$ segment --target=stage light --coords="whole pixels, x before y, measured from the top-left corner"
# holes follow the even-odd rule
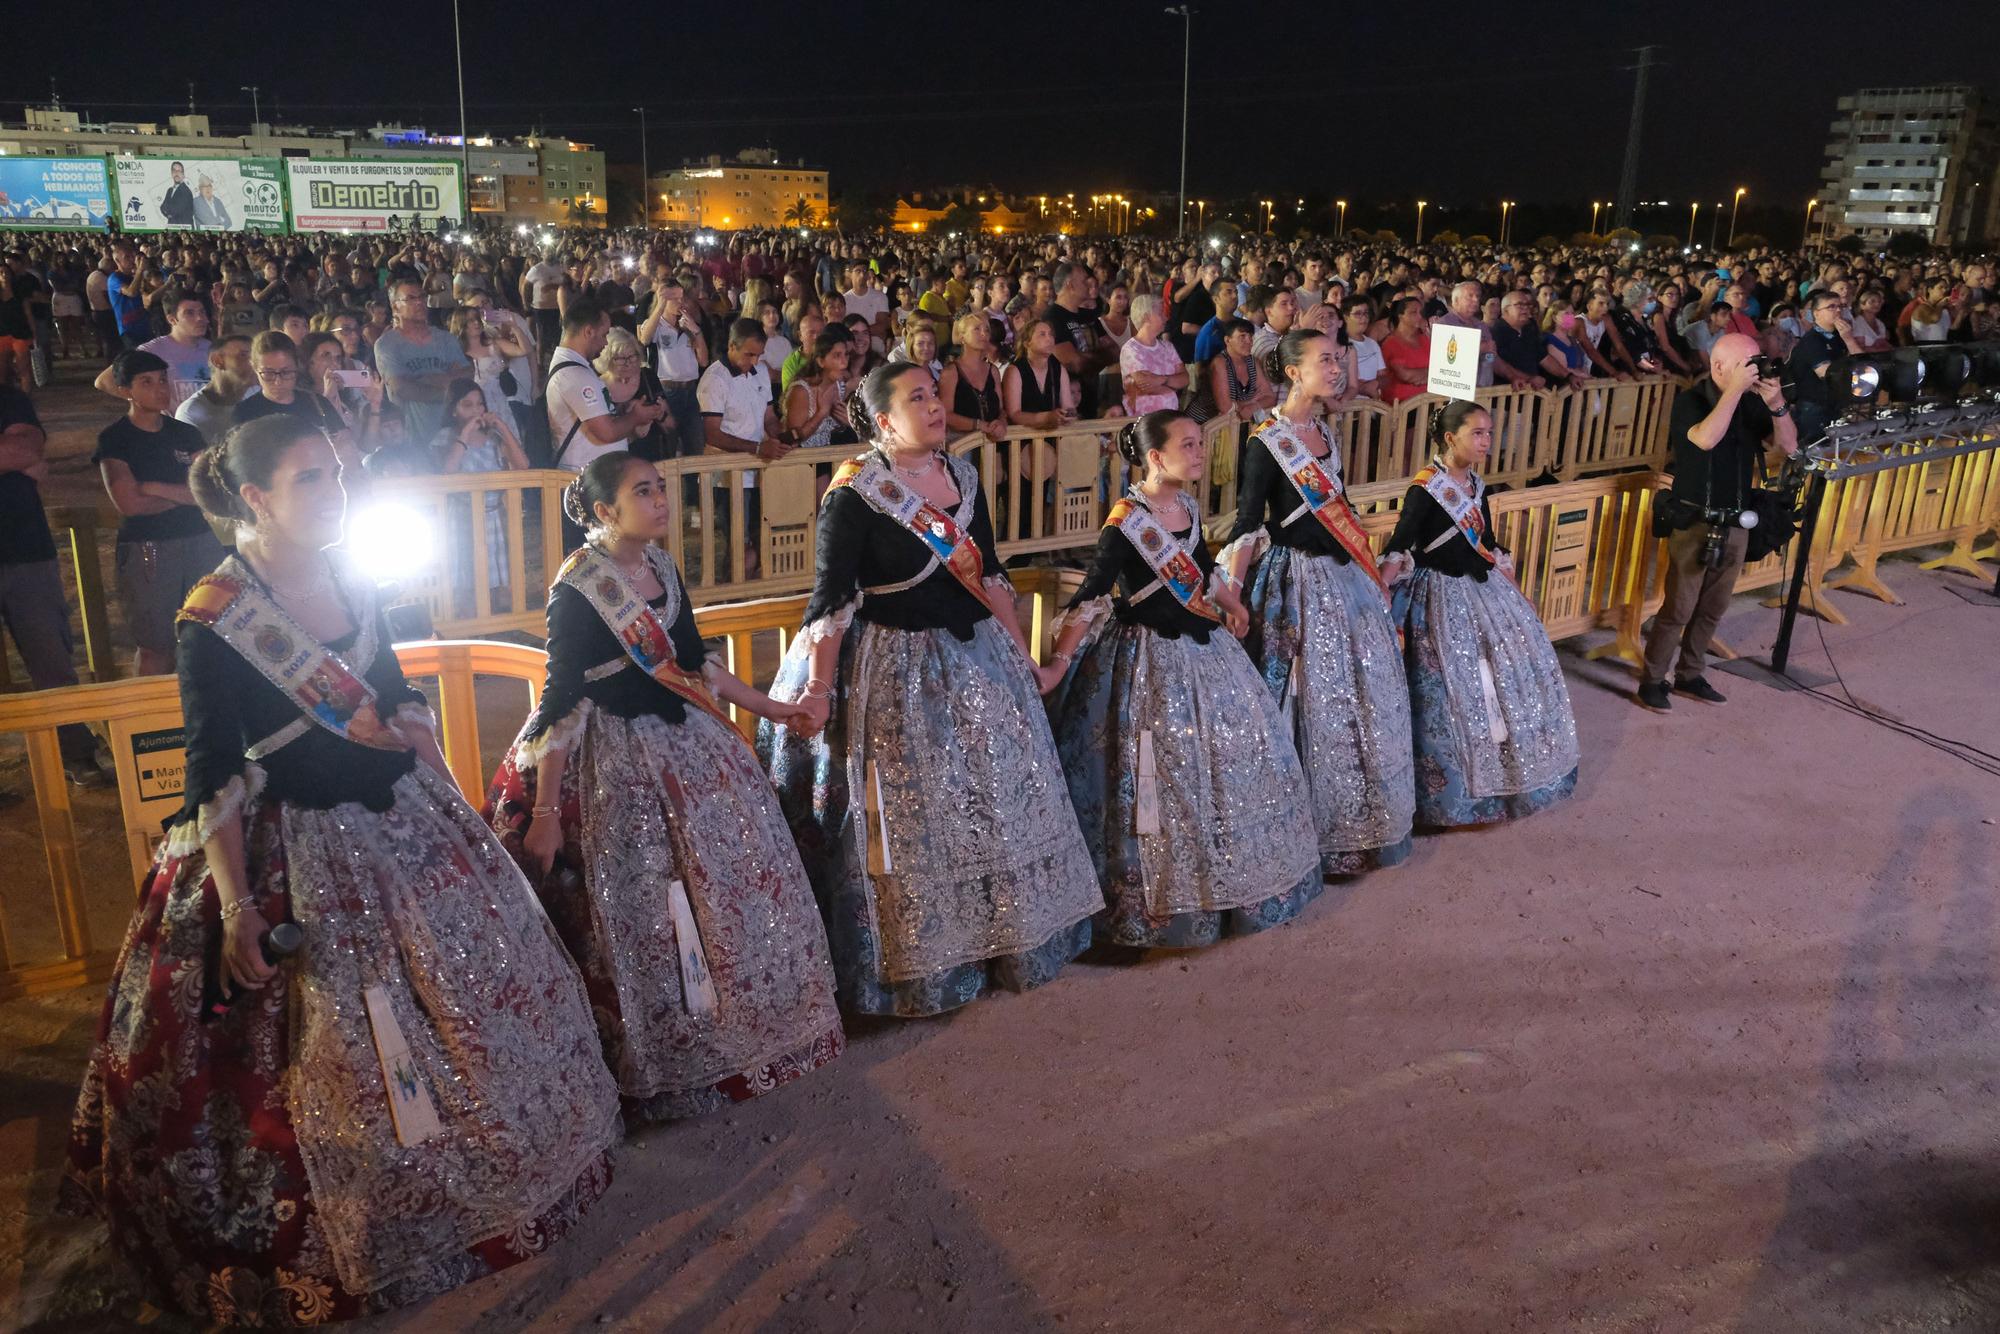
[[[1926,367],[1919,347],[1896,348],[1888,367],[1885,382],[1889,397],[1896,403],[1913,403],[1919,396],[1925,383]]]
[[[524,236],[528,235],[530,231],[530,227],[525,224],[518,224],[516,230],[518,235]]]
[[[393,502],[385,502],[364,507],[349,519],[345,547],[365,575],[380,583],[430,573],[436,557],[435,536],[430,518],[411,507]]]
[[[1937,344],[1925,344],[1918,347],[1924,369],[1924,383],[1934,394],[1946,399],[1955,398],[1960,388],[1970,377],[1972,369],[1972,359],[1962,347]]]

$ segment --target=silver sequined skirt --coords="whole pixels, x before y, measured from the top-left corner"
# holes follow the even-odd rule
[[[766,724],[758,740],[801,845],[826,921],[843,1004],[856,1011],[905,1015],[937,1012],[967,1002],[994,980],[1013,986],[1038,985],[1089,942],[1089,919],[1104,903],[1073,809],[1034,678],[1018,648],[996,623],[986,619],[965,642],[942,630],[908,631],[857,620],[845,638],[832,717],[819,738],[802,738]],[[801,691],[808,668],[802,642],[780,670],[772,694],[789,698]],[[879,812],[870,813],[870,774],[879,788]],[[1004,975],[990,976],[986,964],[1005,965]]]
[[[1415,814],[1415,784],[1408,689],[1398,640],[1380,587],[1357,565],[1274,545],[1259,563],[1246,599],[1253,618],[1252,652],[1268,690],[1290,710],[1293,740],[1305,774],[1323,862],[1330,873],[1355,869],[1351,853],[1397,849],[1409,838]]]
[[[1304,777],[1277,708],[1238,641],[1218,628],[1205,644],[1192,637],[1167,638],[1141,625],[1115,623],[1078,659],[1056,708],[1055,732],[1075,805],[1110,902],[1098,934],[1112,943],[1139,946],[1211,943],[1227,924],[1271,925],[1269,911],[1224,918],[1235,911],[1281,899],[1296,912],[1322,884],[1316,832],[1306,801]],[[1142,833],[1141,794],[1150,787],[1156,815]],[[1176,933],[1171,918],[1199,917],[1192,933]],[[1141,745],[1150,753],[1150,776],[1142,770]]]
[[[1559,659],[1535,610],[1511,580],[1496,572],[1483,581],[1419,569],[1398,596],[1403,611],[1425,824],[1479,823],[1495,817],[1487,800],[1541,792],[1574,775],[1580,758],[1576,727]]]

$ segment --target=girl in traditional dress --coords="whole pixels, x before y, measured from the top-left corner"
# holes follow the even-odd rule
[[[827,921],[841,1003],[858,1014],[932,1015],[966,1004],[996,983],[1019,990],[1047,981],[1090,943],[1090,918],[1103,904],[1038,694],[1061,670],[1035,667],[1016,619],[1011,585],[1001,571],[983,494],[973,467],[944,453],[945,411],[927,369],[900,363],[873,371],[849,405],[850,420],[876,447],[841,466],[823,500],[818,530],[816,581],[804,621],[773,686],[774,696],[797,699],[808,716],[803,726],[766,725],[757,743],[775,778]]]
[[[107,1215],[113,1242],[161,1295],[199,1319],[226,1324],[311,1324],[417,1302],[548,1247],[608,1184],[607,1152],[620,1133],[616,1088],[604,1067],[583,986],[527,882],[448,777],[429,708],[402,676],[371,586],[326,553],[341,537],[345,501],[333,447],[316,428],[285,415],[249,422],[196,458],[189,485],[206,513],[239,524],[238,550],[196,586],[179,616],[178,655],[186,741],[186,805],[156,857],[118,961],[73,1123],[70,1181]],[[287,922],[304,935],[296,957],[275,967],[262,939]]]
[[[1536,611],[1516,585],[1511,555],[1497,545],[1484,482],[1473,469],[1489,455],[1493,430],[1490,414],[1476,403],[1454,400],[1433,416],[1429,435],[1437,456],[1412,480],[1381,566],[1394,587],[1405,639],[1416,765],[1417,823],[1429,827],[1473,825],[1512,819],[1541,810],[1573,794],[1580,750],[1561,666]]]
[[[655,543],[671,530],[668,487],[650,463],[619,450],[592,461],[565,492],[565,510],[590,536],[564,565],[547,599],[549,674],[539,705],[494,778],[487,812],[504,843],[521,860],[584,977],[630,1122],[688,1116],[765,1093],[832,1060],[843,1046],[824,931],[794,842],[755,754],[722,711],[727,702],[790,723],[800,712],[744,685],[704,655],[690,600],[670,556]]]
[[[1289,387],[1278,408],[1257,425],[1239,483],[1239,507],[1231,541],[1217,560],[1233,583],[1249,578],[1250,651],[1269,690],[1290,716],[1293,739],[1308,782],[1324,873],[1349,874],[1402,861],[1409,851],[1415,800],[1408,691],[1386,592],[1367,538],[1344,495],[1337,452],[1318,406],[1339,392],[1344,374],[1340,348],[1323,332],[1293,330],[1267,358],[1267,375]]]
[[[1207,457],[1200,426],[1185,414],[1163,409],[1126,424],[1118,436],[1120,453],[1145,476],[1109,512],[1086,580],[1056,626],[1056,665],[1076,664],[1053,710],[1058,751],[1109,905],[1098,919],[1095,937],[1123,946],[1188,948],[1213,944],[1224,933],[1248,933],[1289,921],[1322,889],[1317,835],[1290,734],[1239,640],[1250,619],[1234,588],[1214,577],[1195,502],[1185,488],[1200,481]]]

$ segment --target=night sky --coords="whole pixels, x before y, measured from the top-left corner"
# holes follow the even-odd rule
[[[1425,195],[1441,208],[1507,197],[1548,204],[1613,197],[1619,176],[1637,45],[1658,42],[1639,187],[1641,198],[1722,200],[1740,183],[1756,202],[1797,212],[1814,186],[1835,98],[1860,86],[1976,80],[2000,47],[2000,4],[1656,4],[1599,0],[1397,3],[1210,0],[1195,15],[1189,195],[1319,194],[1381,200]],[[463,0],[467,87],[472,132],[518,133],[535,125],[602,145],[613,160],[638,160],[637,104],[649,106],[651,164],[763,144],[830,168],[835,189],[975,182],[1023,191],[1175,189],[1179,131],[1181,21],[1158,1],[1098,0],[1062,5],[767,0],[759,4],[550,5]],[[52,75],[66,105],[100,119],[160,119],[186,108],[188,79],[219,130],[250,120],[246,82],[261,85],[265,118],[355,129],[393,118],[452,132],[456,121],[450,0],[383,5],[139,5],[99,0],[82,27],[75,6],[32,2],[10,11],[11,94],[43,94]]]

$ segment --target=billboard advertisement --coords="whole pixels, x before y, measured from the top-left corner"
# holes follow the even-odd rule
[[[273,158],[159,157],[118,156],[111,165],[116,192],[116,215],[122,232],[138,233],[174,230],[283,232],[285,224],[281,160]]]
[[[457,161],[435,160],[383,161],[348,159],[322,160],[286,158],[292,225],[298,231],[382,232],[417,227],[427,231],[440,230],[464,220],[461,164]]]
[[[111,206],[109,182],[103,157],[69,158],[0,156],[0,227],[43,229],[108,229]]]

